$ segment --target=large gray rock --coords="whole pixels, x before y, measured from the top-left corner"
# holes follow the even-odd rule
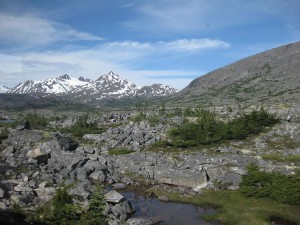
[[[104,199],[107,201],[105,202],[112,203],[118,203],[124,200],[125,199],[124,196],[117,192],[118,191],[113,190],[105,194]]]
[[[72,186],[70,190],[69,189],[70,194],[76,195],[81,197],[81,198],[86,200],[90,195],[92,190],[92,188],[89,182],[77,182],[76,185]]]
[[[78,147],[78,143],[74,142],[74,140],[72,138],[68,137],[64,137],[58,134],[56,134],[55,137],[55,141],[56,147],[64,151],[73,151]]]
[[[37,196],[37,197],[41,198],[45,201],[48,201],[54,194],[56,190],[54,187],[41,187],[37,188],[33,190],[34,192]]]
[[[25,144],[34,143],[40,142],[41,141],[43,137],[43,133],[41,131],[27,130],[14,130],[12,131],[11,131],[7,140],[5,141],[9,144],[15,146],[21,146]]]
[[[111,209],[112,212],[115,217],[116,218],[120,219],[120,221],[124,222],[128,217],[128,216],[134,212],[135,212],[135,208],[134,207],[131,203],[130,201],[124,200],[118,204],[114,205]]]
[[[50,158],[50,154],[49,150],[48,152],[42,148],[38,147],[37,148],[30,150],[26,153],[26,155],[28,158],[37,160],[37,163],[40,164],[42,163],[47,164],[48,160]]]
[[[96,171],[90,174],[89,177],[89,178],[93,180],[98,181],[104,182],[106,179],[106,175],[104,171],[100,170],[98,171]]]
[[[28,183],[22,182],[21,182],[16,186],[14,187],[14,191],[19,192],[32,192],[33,189],[30,187],[29,187]]]
[[[159,218],[155,217],[140,217],[138,218],[131,218],[126,221],[126,225],[154,225],[160,222],[161,220]]]
[[[4,194],[5,194],[4,190],[0,188],[0,199],[4,198]]]
[[[184,170],[180,170],[172,169],[162,166],[156,166],[154,170],[154,179],[161,183],[169,184],[179,186],[187,187],[191,188],[195,190],[199,190],[205,188],[207,185],[207,175],[205,170],[197,172],[188,169]]]

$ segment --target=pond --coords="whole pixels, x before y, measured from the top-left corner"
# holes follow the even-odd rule
[[[16,121],[14,119],[6,118],[8,119],[2,118],[0,118],[0,123],[12,123]]]
[[[146,195],[139,191],[133,190],[127,190],[122,193],[126,198],[132,202],[136,209],[136,211],[132,218],[139,217],[158,217],[161,221],[158,225],[191,225],[189,224],[198,225],[219,225],[215,222],[207,222],[202,219],[203,216],[215,213],[217,210],[203,208],[188,204],[161,201],[154,197],[150,197]]]

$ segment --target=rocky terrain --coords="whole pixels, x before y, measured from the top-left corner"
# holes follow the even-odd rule
[[[259,165],[264,171],[277,171],[283,174],[294,174],[299,168],[299,162],[279,161],[264,158],[265,155],[278,154],[284,156],[300,155],[300,134],[299,107],[295,106],[293,108],[275,107],[269,109],[270,112],[276,112],[281,122],[263,133],[246,139],[198,149],[163,149],[152,145],[159,141],[168,139],[167,131],[176,124],[180,124],[184,118],[177,116],[161,116],[154,122],[146,119],[134,121],[139,112],[114,113],[91,117],[90,122],[96,122],[99,127],[109,127],[106,131],[100,134],[84,134],[83,139],[77,140],[68,134],[52,131],[57,127],[69,127],[76,122],[76,118],[73,116],[49,123],[47,128],[42,130],[32,129],[28,130],[21,126],[9,130],[8,138],[1,144],[1,171],[0,194],[0,209],[5,210],[12,209],[15,203],[26,209],[33,209],[51,198],[61,183],[77,183],[69,192],[80,197],[80,204],[85,205],[92,190],[93,182],[98,181],[107,184],[116,190],[133,185],[147,185],[158,189],[169,190],[175,189],[185,196],[201,195],[202,189],[210,189],[217,190],[221,188],[233,190],[238,190],[242,177],[246,172],[246,166],[252,163]],[[107,191],[105,197],[106,201],[105,212],[110,218],[110,224],[121,224],[126,221],[130,224],[153,224],[158,222],[152,218],[129,219],[135,210],[134,206],[116,191]],[[237,108],[229,109],[220,107],[213,109],[223,118],[233,117],[241,112]],[[111,150],[131,150],[126,154],[114,154]],[[246,111],[254,110],[249,107]]]
[[[68,192],[76,196],[77,204],[88,208],[89,200],[96,182],[104,184],[105,214],[109,219],[109,224],[157,224],[161,219],[154,217],[133,218],[136,207],[118,191],[131,186],[149,190],[153,193],[175,193],[195,204],[191,199],[202,198],[210,191],[230,195],[229,201],[234,201],[233,193],[242,193],[244,179],[250,174],[249,165],[258,166],[255,176],[266,178],[246,187],[247,196],[238,196],[238,203],[269,187],[260,197],[271,197],[271,206],[290,207],[281,203],[296,204],[295,208],[289,208],[267,211],[261,206],[261,202],[251,201],[251,210],[247,211],[247,215],[254,210],[254,204],[258,205],[259,215],[253,216],[261,222],[262,214],[266,216],[263,220],[278,224],[297,224],[300,219],[293,210],[298,211],[299,184],[300,154],[300,110],[299,101],[300,41],[268,51],[239,61],[198,78],[180,92],[165,98],[166,102],[134,102],[131,97],[166,95],[176,91],[163,85],[154,85],[140,88],[112,73],[107,74],[94,81],[81,78],[75,81],[68,75],[41,83],[30,82],[19,85],[16,90],[30,94],[1,94],[0,105],[7,106],[19,104],[32,108],[36,105],[46,106],[48,110],[39,110],[32,114],[1,110],[2,123],[0,129],[0,172],[0,211],[12,211],[17,205],[26,211],[32,211],[52,198],[62,184],[74,184]],[[136,105],[122,110],[103,111],[98,103],[98,109],[92,103],[107,99],[107,104]],[[89,115],[82,115],[79,108],[91,109],[84,104],[89,103],[94,106]],[[62,111],[51,111],[49,102],[54,105],[63,104]],[[19,126],[6,124],[9,117],[19,120]],[[296,219],[296,223],[278,222],[282,217]],[[49,94],[55,90],[64,94],[59,96]],[[81,104],[74,104],[71,95],[76,97]],[[167,195],[160,195],[158,199],[168,201]],[[273,192],[272,181],[280,189]],[[225,203],[221,201],[222,212],[226,212]],[[201,139],[193,134],[205,132]],[[230,219],[239,212],[229,212]],[[199,104],[207,108],[195,107]],[[272,119],[273,123],[265,123]],[[261,104],[267,108],[261,109]]]
[[[300,63],[300,42],[296,42],[273,49],[244,59],[211,72],[192,81],[188,86],[178,93],[169,98],[169,104],[190,105],[198,104],[208,106],[212,105],[237,104],[246,104],[279,103],[285,103],[298,102],[300,95]]]

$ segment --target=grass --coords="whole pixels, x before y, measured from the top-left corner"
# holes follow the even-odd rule
[[[265,160],[272,161],[280,162],[291,163],[300,163],[300,155],[290,155],[286,156],[278,154],[264,154],[266,155],[262,155],[261,158]]]
[[[218,209],[216,214],[206,216],[205,219],[211,221],[215,220],[226,225],[268,225],[273,224],[268,220],[272,216],[276,216],[300,224],[300,206],[292,206],[278,203],[268,199],[262,199],[248,198],[241,195],[239,191],[228,191],[230,190],[215,191],[207,190],[196,196],[186,197],[174,192],[168,192],[151,188],[146,192],[153,193],[157,196],[163,195],[168,197],[170,201],[185,203],[189,203],[203,207],[214,207]]]
[[[2,144],[2,141],[8,138],[9,132],[7,129],[8,128],[4,128],[0,133],[0,144]]]
[[[282,150],[283,149],[294,149],[298,148],[300,144],[299,140],[292,139],[289,135],[284,135],[286,136],[280,136],[276,137],[276,139],[267,140],[266,142],[269,148],[272,149]]]
[[[115,155],[128,154],[135,152],[134,150],[124,149],[111,149],[107,152],[111,155]]]

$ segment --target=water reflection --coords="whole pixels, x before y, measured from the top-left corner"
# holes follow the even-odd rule
[[[197,225],[218,225],[218,223],[210,223],[203,220],[202,216],[210,214],[215,213],[215,209],[210,209],[200,208],[196,206],[188,204],[177,203],[171,202],[166,202],[160,201],[156,198],[147,196],[139,192],[137,192],[130,190],[132,191],[128,191],[121,193],[133,203],[136,208],[136,212],[132,217],[154,217],[159,218],[162,222],[158,223],[161,225],[192,225],[190,224]]]

